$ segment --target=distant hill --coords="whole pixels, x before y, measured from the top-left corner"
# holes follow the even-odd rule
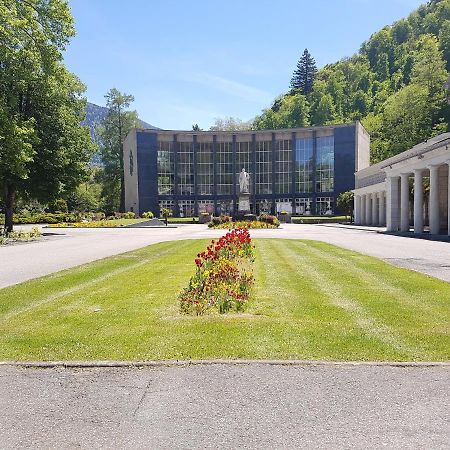
[[[94,142],[99,143],[98,138],[96,134],[96,129],[101,123],[108,113],[108,108],[104,107],[88,102],[86,106],[86,117],[82,124],[84,125],[88,125],[90,128],[91,135]],[[140,119],[141,128],[148,129],[153,129],[157,130],[158,128]],[[92,164],[97,166],[101,164],[100,156],[97,152],[92,159]]]

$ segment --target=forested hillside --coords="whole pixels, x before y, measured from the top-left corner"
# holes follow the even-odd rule
[[[312,89],[308,92],[293,87],[289,92],[275,100],[271,108],[265,110],[254,121],[254,129],[269,129],[300,126],[333,124],[360,120],[371,135],[371,160],[375,162],[401,152],[430,137],[448,130],[450,113],[448,98],[448,84],[450,65],[450,0],[432,0],[412,12],[409,16],[381,29],[362,44],[359,52],[353,56],[325,66],[315,74]]]

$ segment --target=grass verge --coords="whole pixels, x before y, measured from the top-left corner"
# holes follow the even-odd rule
[[[108,359],[126,360],[212,358],[430,361],[435,360],[450,360],[450,284],[404,269],[396,268],[382,261],[320,242],[276,239],[256,239],[256,252],[254,297],[245,313],[196,317],[181,316],[178,311],[177,295],[194,271],[193,257],[207,245],[205,239],[162,243],[0,290],[0,360],[75,360]]]

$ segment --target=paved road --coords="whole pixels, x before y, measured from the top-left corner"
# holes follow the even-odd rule
[[[162,229],[158,228],[79,229],[43,229],[55,235],[46,237],[41,241],[32,243],[0,247],[0,288],[95,260],[132,250],[154,243],[171,240],[219,237],[224,230],[209,230],[205,225],[182,225],[175,228]],[[400,266],[414,269],[450,282],[450,243],[438,242],[379,234],[372,229],[341,228],[336,226],[306,225],[285,224],[279,230],[253,230],[251,235],[255,238],[262,237],[266,238],[277,237],[293,239],[315,239],[330,243],[384,259]]]
[[[10,367],[0,367],[0,448],[143,448],[157,449],[250,448],[365,448],[413,448],[442,449],[450,447],[450,367],[322,366],[271,366],[256,364],[243,366],[227,365],[149,368],[139,369],[25,369]]]

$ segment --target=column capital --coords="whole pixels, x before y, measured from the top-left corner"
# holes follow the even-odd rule
[[[431,164],[426,167],[431,171],[432,170],[436,170],[442,165],[440,164]]]
[[[414,175],[421,175],[425,169],[421,168],[419,169],[414,169]],[[450,160],[449,163],[450,165]]]
[[[400,176],[401,177],[403,178],[408,177],[411,175],[411,172],[403,172],[405,173],[401,173]]]

